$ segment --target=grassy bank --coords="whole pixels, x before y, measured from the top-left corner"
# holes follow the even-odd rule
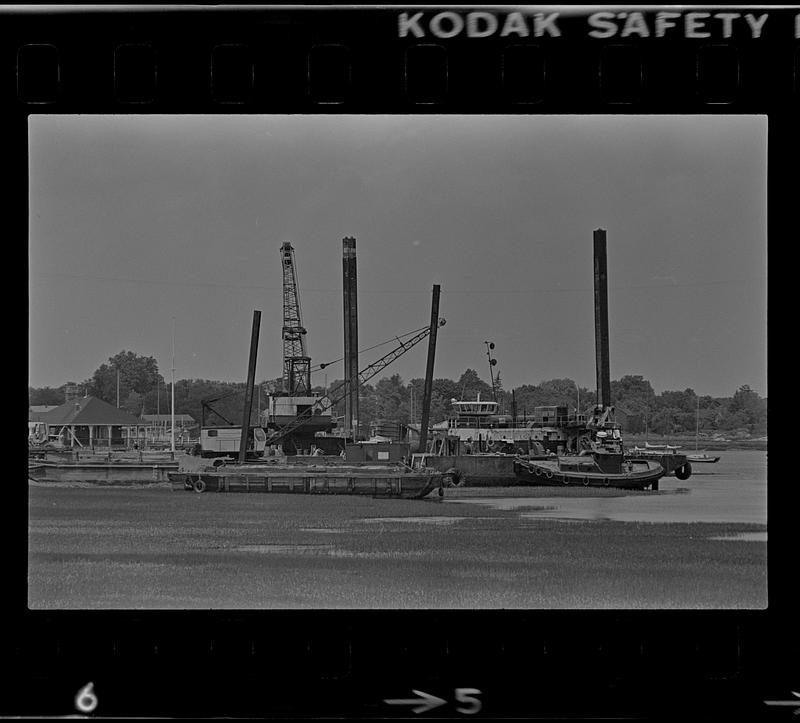
[[[684,523],[662,524],[531,519],[514,512],[446,502],[298,495],[197,495],[158,489],[65,489],[31,486],[29,546],[29,604],[33,609],[74,608],[470,608],[762,608],[766,603],[766,545],[762,542],[712,539],[765,529],[760,525]]]

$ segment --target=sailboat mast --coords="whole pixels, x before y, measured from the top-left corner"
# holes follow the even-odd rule
[[[170,437],[171,443],[171,451],[175,453],[175,368],[175,318],[173,315],[172,334],[172,355],[171,378],[171,433]]]
[[[699,429],[699,396],[697,397],[696,418],[696,432],[695,447],[695,451],[699,450],[698,449]]]

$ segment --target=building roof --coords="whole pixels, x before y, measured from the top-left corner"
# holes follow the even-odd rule
[[[53,425],[114,425],[135,426],[139,423],[137,418],[129,413],[93,396],[88,396],[75,399],[38,415],[40,419],[30,421],[43,421]]]
[[[171,414],[142,414],[140,420],[148,423],[155,422],[171,423]],[[176,424],[195,424],[196,420],[189,414],[174,414]]]
[[[34,422],[45,421],[44,416],[50,411],[56,408],[56,406],[50,405],[31,405],[29,408],[29,420]]]

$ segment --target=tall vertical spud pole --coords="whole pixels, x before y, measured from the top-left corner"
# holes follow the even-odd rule
[[[249,358],[247,384],[245,392],[245,398],[239,454],[239,464],[244,464],[246,456],[246,448],[250,422],[254,390],[255,376],[261,312],[254,309]]]
[[[433,285],[432,302],[426,371],[423,394],[422,408],[420,430],[420,438],[418,452],[424,453],[427,442],[427,435],[431,402],[437,331],[439,324],[439,307],[440,285]]]
[[[344,315],[344,349],[345,381],[347,393],[345,400],[345,436],[352,435],[355,442],[359,431],[359,402],[358,335],[357,288],[356,239],[352,237],[344,237],[343,242],[343,293]]]
[[[597,405],[604,408],[611,406],[610,381],[609,343],[607,272],[606,233],[605,229],[597,229],[593,232],[594,250],[594,301],[595,323],[596,365]]]

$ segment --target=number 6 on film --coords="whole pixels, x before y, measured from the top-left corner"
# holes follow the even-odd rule
[[[88,684],[79,690],[75,697],[75,706],[80,712],[89,713],[93,711],[97,706],[98,700],[93,690],[93,683],[89,682]]]
[[[457,688],[455,691],[455,698],[458,703],[468,703],[469,707],[457,707],[456,709],[459,713],[468,714],[475,714],[481,709],[482,705],[481,701],[472,696],[481,694],[480,690],[473,688]]]

